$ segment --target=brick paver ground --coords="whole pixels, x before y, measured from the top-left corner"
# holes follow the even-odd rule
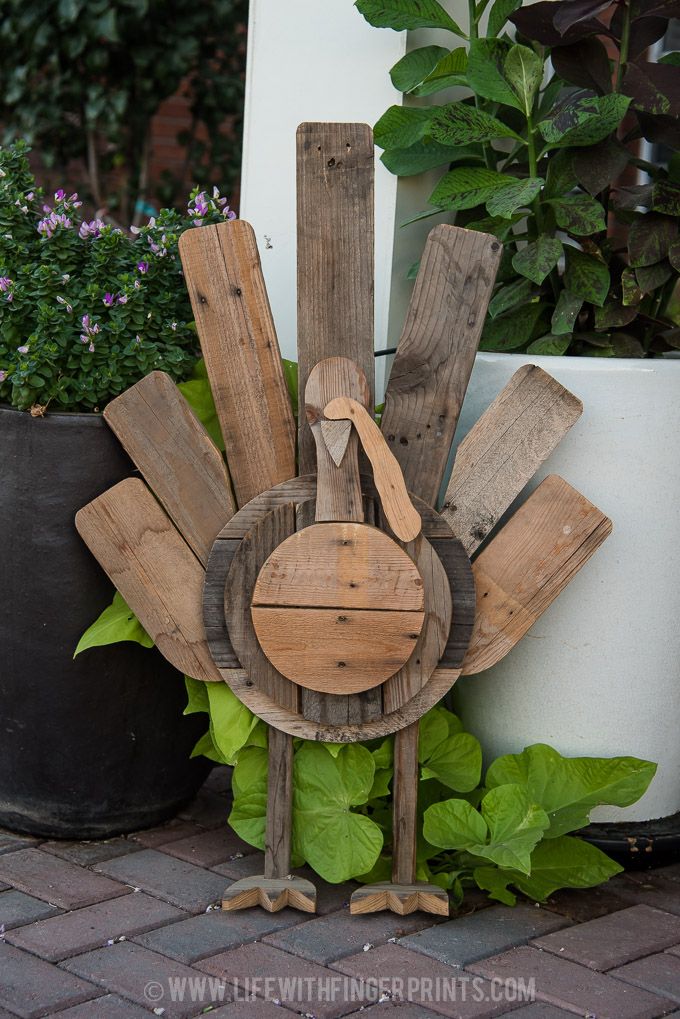
[[[303,870],[318,888],[318,914],[314,917],[288,909],[273,915],[258,909],[226,914],[217,905],[225,886],[241,877],[262,872],[262,858],[226,827],[230,793],[228,768],[215,769],[195,801],[167,825],[102,842],[45,841],[0,831],[0,1019],[140,1019],[144,1016],[189,1019],[207,1014],[213,1019],[280,1019],[301,1014],[322,1019],[437,1019],[488,1019],[511,1014],[516,1019],[565,1019],[576,1016],[600,1019],[680,1019],[680,865],[619,876],[600,889],[559,892],[541,907],[523,901],[514,911],[471,892],[461,912],[445,922],[419,913],[402,918],[388,912],[352,919],[347,905],[354,885],[331,886]]]

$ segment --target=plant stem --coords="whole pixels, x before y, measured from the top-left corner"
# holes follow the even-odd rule
[[[630,39],[631,17],[631,11],[630,2],[624,3],[624,16],[621,41],[619,53],[619,58],[614,86],[614,92],[619,92],[621,86],[623,74],[627,64],[629,51]]]
[[[538,176],[537,163],[537,157],[532,112],[527,113],[527,146],[529,166],[529,173],[531,178],[535,178]],[[531,204],[534,214],[537,231],[540,234],[543,230],[543,223],[542,210],[540,204],[540,197],[537,195],[533,200]]]
[[[468,0],[469,26],[469,38],[470,42],[478,40],[479,36],[478,22],[476,16],[476,0]],[[493,150],[490,144],[480,143],[482,153],[487,169],[495,169],[494,161],[492,156]],[[474,96],[475,108],[481,109],[480,97],[475,92]]]

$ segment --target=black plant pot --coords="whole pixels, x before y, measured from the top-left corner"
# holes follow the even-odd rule
[[[132,464],[98,414],[56,414],[34,419],[27,413],[0,406],[0,444],[2,471],[0,486],[0,824],[20,832],[63,838],[104,837],[159,823],[172,815],[196,792],[211,766],[202,759],[189,760],[190,750],[206,726],[199,716],[182,717],[186,700],[182,676],[154,650],[127,643],[86,650],[73,661],[74,648],[83,632],[112,600],[112,586],[75,531],[74,515],[81,506],[132,472]]]

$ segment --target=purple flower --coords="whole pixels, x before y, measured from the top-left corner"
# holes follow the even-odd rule
[[[0,277],[0,291],[5,292],[12,286],[12,280],[8,277]]]
[[[49,212],[37,225],[37,229],[40,234],[46,238],[51,238],[58,227],[71,228],[72,224],[71,220],[63,213],[57,214],[54,210],[50,210],[48,206],[44,206],[44,211]]]
[[[65,193],[64,189],[58,189],[54,195],[54,200],[61,203],[65,197]]]
[[[118,296],[118,303],[123,305],[127,303],[128,299],[127,295],[123,294],[122,294]]]
[[[35,196],[33,191],[29,191],[26,196],[27,201],[31,201],[33,200]]]
[[[149,269],[149,263],[145,261],[141,261],[137,263],[137,270],[142,274],[146,274]]]
[[[7,376],[7,371],[3,370],[0,370],[0,383],[4,382],[6,380]]]
[[[29,346],[27,345],[22,345],[17,348],[17,352],[18,352],[25,355],[29,352]]]
[[[94,352],[95,348],[94,344],[91,340],[88,347],[89,352]]]
[[[115,298],[113,294],[109,292],[105,292],[103,299],[103,303],[105,306],[110,307],[115,303]]]
[[[101,219],[96,218],[88,222],[82,221],[79,231],[79,236],[81,239],[85,239],[89,237],[96,239],[101,236],[101,231],[105,224]]]

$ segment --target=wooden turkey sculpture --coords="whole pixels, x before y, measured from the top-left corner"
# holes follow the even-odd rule
[[[302,124],[297,135],[299,408],[296,463],[296,430],[252,228],[243,220],[193,229],[181,236],[180,252],[225,445],[227,465],[169,377],[156,371],[109,404],[104,415],[142,475],[125,480],[84,507],[76,516],[79,532],[165,657],[184,673],[207,682],[226,682],[246,705],[269,724],[269,770],[264,875],[236,882],[225,891],[224,909],[253,905],[315,911],[315,886],[290,874],[293,737],[346,743],[395,733],[393,882],[364,887],[352,895],[351,912],[426,910],[447,915],[447,892],[415,880],[419,717],[440,700],[460,675],[476,673],[496,663],[512,648],[608,535],[612,523],[560,477],[548,476],[474,559],[474,553],[581,412],[580,402],[539,367],[522,367],[464,439],[457,454],[441,513],[435,508],[499,262],[502,246],[492,235],[437,225],[429,236],[390,377],[380,429],[373,418],[373,143],[369,127],[356,124]]]

